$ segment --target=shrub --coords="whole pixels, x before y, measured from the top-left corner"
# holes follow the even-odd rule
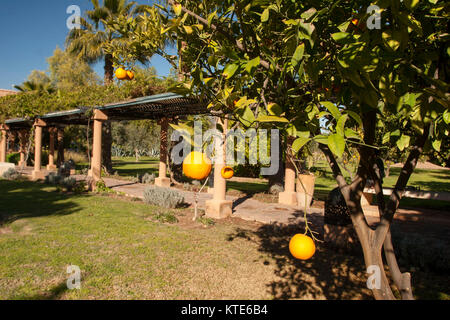
[[[154,216],[155,219],[162,223],[177,223],[178,221],[178,220],[175,215],[171,212],[167,212],[163,213],[159,213]]]
[[[50,172],[45,178],[45,183],[47,184],[56,185],[61,183],[62,177],[56,173],[54,172]]]
[[[179,206],[184,203],[184,198],[182,194],[178,191],[167,188],[160,187],[156,186],[150,186],[145,189],[144,194],[144,201],[149,204],[156,205],[162,207],[171,208],[175,208]]]
[[[155,174],[151,173],[153,174],[146,173],[141,177],[140,182],[144,184],[150,184],[154,183],[156,177]]]
[[[282,185],[274,184],[276,185],[272,185],[269,190],[269,193],[273,195],[277,195],[282,192],[284,191],[284,187]]]
[[[87,187],[86,183],[85,181],[81,181],[77,183],[73,189],[73,192],[77,194],[80,194],[86,191]]]
[[[20,174],[13,168],[9,168],[8,170],[4,172],[2,176],[4,179],[11,180],[15,180],[19,178],[20,176]]]
[[[68,191],[72,191],[75,186],[77,183],[76,179],[72,177],[65,177],[61,182],[61,186],[67,190]]]
[[[18,165],[18,164],[20,160],[20,153],[11,153],[6,156],[6,162],[13,163],[17,165]]]
[[[261,165],[257,164],[258,165],[244,164],[239,164],[233,168],[234,170],[234,176],[239,177],[259,178],[260,177],[260,173]]]

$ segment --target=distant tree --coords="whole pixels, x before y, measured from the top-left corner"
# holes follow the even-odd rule
[[[99,83],[99,77],[86,62],[71,54],[57,47],[54,51],[53,56],[46,59],[49,65],[50,80],[55,88],[62,90],[71,90],[85,86],[88,86]]]
[[[14,88],[22,92],[27,92],[46,93],[50,93],[54,92],[54,88],[51,83],[51,81],[47,74],[43,71],[37,70],[33,70],[28,77],[27,80],[20,85],[14,85]]]
[[[69,33],[66,40],[67,51],[75,55],[88,63],[94,63],[104,59],[104,82],[107,86],[113,82],[113,75],[114,71],[112,55],[104,51],[105,47],[113,41],[120,41],[121,36],[107,25],[121,17],[131,17],[144,6],[135,6],[136,2],[129,2],[126,0],[103,0],[101,6],[98,0],[91,0],[94,9],[85,12],[87,19],[81,18],[82,29],[72,29]],[[111,148],[112,144],[111,127],[111,122],[106,122],[104,126],[103,136],[104,136],[102,155],[103,164],[108,172],[112,173]]]

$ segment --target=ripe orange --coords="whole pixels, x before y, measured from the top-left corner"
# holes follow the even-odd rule
[[[206,154],[198,151],[193,151],[184,159],[183,164],[183,171],[186,176],[193,179],[198,180],[202,180],[206,178],[210,174],[212,167],[211,161]]]
[[[124,69],[120,67],[115,71],[115,73],[116,77],[120,80],[125,80],[127,77],[127,71]]]
[[[129,80],[133,80],[134,78],[134,73],[131,71],[126,71],[127,75],[127,79]]]
[[[234,172],[233,168],[229,166],[222,167],[221,174],[224,179],[229,179],[233,177],[234,173]]]
[[[295,258],[303,260],[307,260],[311,258],[314,254],[316,249],[314,242],[309,236],[302,234],[295,234],[290,241],[289,245],[289,249],[291,253]]]

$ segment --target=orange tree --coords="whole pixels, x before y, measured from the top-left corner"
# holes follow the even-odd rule
[[[228,0],[178,1],[168,0],[169,6],[160,6],[161,14],[158,18],[162,34],[177,42],[182,63],[189,67],[186,80],[179,89],[187,93],[204,97],[210,101],[209,107],[217,113],[229,116],[246,126],[276,126],[286,135],[294,136],[293,151],[298,152],[313,141],[318,142],[331,168],[349,209],[352,222],[362,247],[366,266],[379,268],[380,286],[372,289],[376,299],[395,299],[384,269],[383,250],[395,286],[400,290],[403,299],[412,299],[410,275],[399,270],[391,241],[390,227],[404,190],[420,156],[426,148],[449,149],[441,143],[449,136],[448,69],[448,4],[440,0],[418,1],[382,0],[373,2],[380,10],[380,29],[366,28],[366,20],[373,21],[375,12],[367,12],[367,1],[359,0],[330,2],[318,0],[296,1],[280,0],[272,1]],[[387,202],[382,195],[382,183],[377,173],[376,152],[390,143],[408,155],[393,192]],[[360,203],[362,193],[368,179],[374,180],[380,216],[380,222],[374,227],[369,226]],[[141,30],[129,28],[133,22],[127,21],[124,36],[129,33],[129,47],[144,51],[155,47],[155,42]],[[345,179],[337,160],[356,148],[360,159],[357,171],[350,182]],[[397,128],[387,127],[382,139],[376,139],[376,127],[390,114],[395,114],[399,120]],[[139,52],[130,52],[130,57],[139,56]]]

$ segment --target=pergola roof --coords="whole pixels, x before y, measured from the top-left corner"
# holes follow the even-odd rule
[[[163,93],[139,98],[122,102],[109,104],[103,106],[95,107],[103,112],[107,115],[109,120],[115,121],[124,120],[159,119],[165,117],[169,117],[189,115],[204,114],[208,113],[207,104],[197,99],[185,97],[174,93]],[[76,109],[49,113],[38,117],[51,126],[64,125],[84,125],[88,124],[88,117],[86,112],[89,108],[85,107],[81,107]],[[15,130],[29,128],[33,125],[33,119],[17,118],[6,120],[5,123],[11,130]]]
[[[134,99],[129,101],[110,104],[97,108],[107,114],[109,119],[114,120],[128,120],[151,119],[159,119],[164,117],[168,117],[188,115],[203,114],[208,113],[207,104],[193,98],[189,98],[173,93],[165,93],[161,94]]]

